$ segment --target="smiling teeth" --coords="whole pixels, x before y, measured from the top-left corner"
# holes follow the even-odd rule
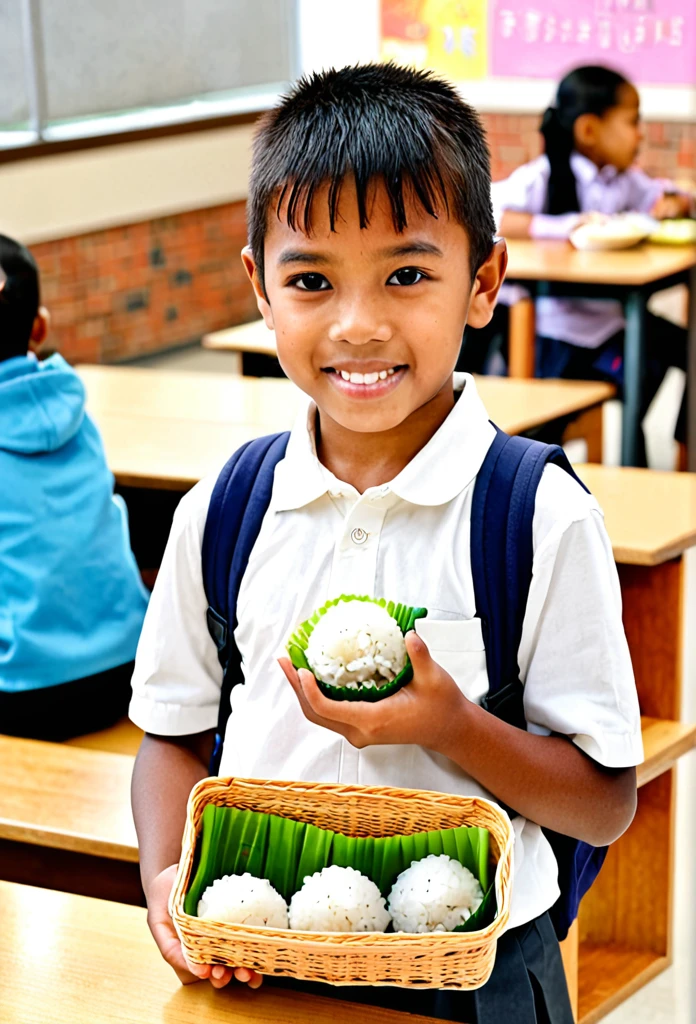
[[[355,372],[350,373],[344,370],[339,371],[342,379],[353,384],[364,385],[372,385],[378,382],[378,380],[384,380],[395,373],[395,368],[366,374]]]

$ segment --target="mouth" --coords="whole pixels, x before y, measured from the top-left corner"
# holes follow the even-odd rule
[[[395,389],[401,382],[408,371],[408,366],[404,364],[394,364],[396,365],[366,370],[359,371],[346,367],[335,368],[331,367],[322,368],[322,372],[327,376],[333,386],[341,393],[349,397],[356,398],[381,397]]]

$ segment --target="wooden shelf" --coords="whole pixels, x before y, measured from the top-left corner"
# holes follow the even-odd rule
[[[647,717],[641,717],[641,724],[645,758],[644,763],[637,768],[637,779],[639,788],[651,781],[673,766],[680,757],[696,746],[696,725]]]
[[[594,1024],[615,1008],[669,965],[668,958],[655,953],[608,945],[581,943],[579,961],[578,990],[580,1024]]]

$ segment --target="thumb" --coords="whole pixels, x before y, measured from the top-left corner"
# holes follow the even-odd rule
[[[413,629],[406,634],[405,639],[406,648],[414,670],[415,674],[422,673],[428,670],[432,663],[432,661],[429,650],[424,640]]]

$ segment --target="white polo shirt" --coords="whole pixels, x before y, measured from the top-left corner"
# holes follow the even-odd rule
[[[455,382],[464,391],[452,412],[430,441],[392,482],[360,493],[320,465],[314,447],[315,406],[308,402],[292,431],[285,458],[276,468],[272,498],[240,589],[236,638],[244,663],[245,685],[234,688],[221,765],[221,775],[401,786],[495,798],[447,758],[415,745],[372,746],[359,751],[337,734],[308,722],[276,661],[294,627],[327,600],[342,593],[363,593],[429,609],[417,628],[434,656],[472,701],[480,701],[488,686],[480,619],[476,618],[469,546],[471,500],[475,478],[495,434],[470,376],[461,374]],[[538,491],[534,523],[533,575],[519,655],[529,729],[537,733],[562,732],[599,763],[612,767],[633,766],[642,760],[639,708],[621,616],[620,589],[611,549],[598,505],[559,467],[546,468]],[[217,724],[222,672],[206,626],[207,603],[202,582],[201,545],[214,478],[200,482],[179,504],[138,648],[130,714],[136,725],[157,735],[179,735],[206,730]],[[518,816],[515,820],[515,872],[510,927],[518,926],[546,911],[558,897],[556,862],[539,826]]]

